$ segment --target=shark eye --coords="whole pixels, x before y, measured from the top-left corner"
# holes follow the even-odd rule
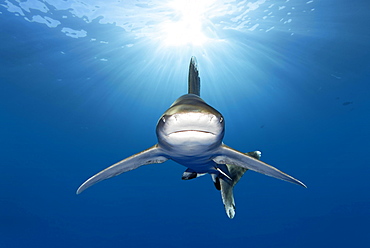
[[[165,122],[166,121],[164,116],[160,119],[163,121],[164,124]]]
[[[221,115],[219,122],[222,123],[224,119],[223,118]]]

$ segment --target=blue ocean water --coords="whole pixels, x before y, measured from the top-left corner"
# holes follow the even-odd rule
[[[370,146],[370,58],[369,1],[300,0],[204,1],[111,1],[1,0],[0,5],[0,168],[0,247],[320,247],[365,247],[369,245],[370,201],[370,160],[368,154]],[[197,57],[200,73],[202,98],[224,115],[226,123],[225,144],[244,152],[262,150],[262,160],[303,181],[308,189],[248,171],[235,187],[236,215],[232,221],[226,216],[220,194],[215,188],[209,176],[187,181],[180,180],[185,167],[170,161],[162,164],[148,165],[100,183],[76,196],[75,191],[85,179],[116,162],[156,144],[155,127],[158,117],[180,96],[186,93],[188,66],[191,55]]]

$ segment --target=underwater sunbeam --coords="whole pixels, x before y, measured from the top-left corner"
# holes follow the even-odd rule
[[[174,46],[191,45],[200,46],[204,44],[209,38],[204,34],[203,29],[206,29],[205,24],[207,19],[206,13],[215,0],[207,0],[203,1],[191,0],[175,0],[168,3],[168,8],[172,10],[174,16],[173,20],[166,20],[160,24],[160,28],[164,38],[163,40],[165,45],[170,46]]]

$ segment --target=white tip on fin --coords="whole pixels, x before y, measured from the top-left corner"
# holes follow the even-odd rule
[[[222,199],[225,209],[227,215],[230,219],[234,218],[235,214],[235,203],[233,195],[233,190],[234,184],[227,181],[221,178],[220,179],[221,193]]]

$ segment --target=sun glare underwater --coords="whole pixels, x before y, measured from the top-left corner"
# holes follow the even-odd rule
[[[264,74],[263,69],[258,66],[260,59],[268,60],[281,66],[292,67],[287,62],[288,55],[282,54],[276,49],[271,48],[270,44],[276,47],[281,46],[278,42],[274,44],[277,35],[283,35],[288,41],[290,36],[299,35],[308,36],[313,35],[315,4],[314,0],[306,1],[271,1],[267,0],[245,1],[228,0],[224,1],[208,0],[138,1],[112,1],[108,3],[100,1],[58,1],[54,0],[38,1],[12,1],[6,0],[1,6],[28,22],[45,25],[53,30],[61,32],[68,37],[76,39],[88,39],[97,47],[102,47],[92,59],[86,50],[86,63],[93,63],[97,60],[102,62],[99,72],[104,72],[115,65],[115,70],[107,72],[118,80],[123,76],[132,75],[132,67],[135,67],[135,75],[148,74],[148,67],[150,75],[155,79],[148,85],[150,93],[163,86],[174,91],[181,86],[172,82],[177,81],[178,75],[186,75],[184,66],[191,56],[197,56],[200,65],[203,81],[209,78],[214,82],[220,83],[228,81],[222,79],[222,74],[237,78],[245,74]],[[101,35],[96,32],[97,26],[105,26],[115,31]],[[129,66],[122,67],[122,60],[123,56],[130,56],[132,60]],[[131,90],[137,95],[143,94],[139,87],[132,86]],[[219,86],[214,83],[215,89],[229,88],[226,84]],[[234,88],[229,94],[238,94],[241,90]],[[237,87],[247,88],[243,82]],[[220,77],[217,72],[221,72],[221,80],[213,80]],[[247,87],[254,88],[253,83]],[[59,51],[64,54],[69,51]],[[146,54],[144,60],[141,54]]]

